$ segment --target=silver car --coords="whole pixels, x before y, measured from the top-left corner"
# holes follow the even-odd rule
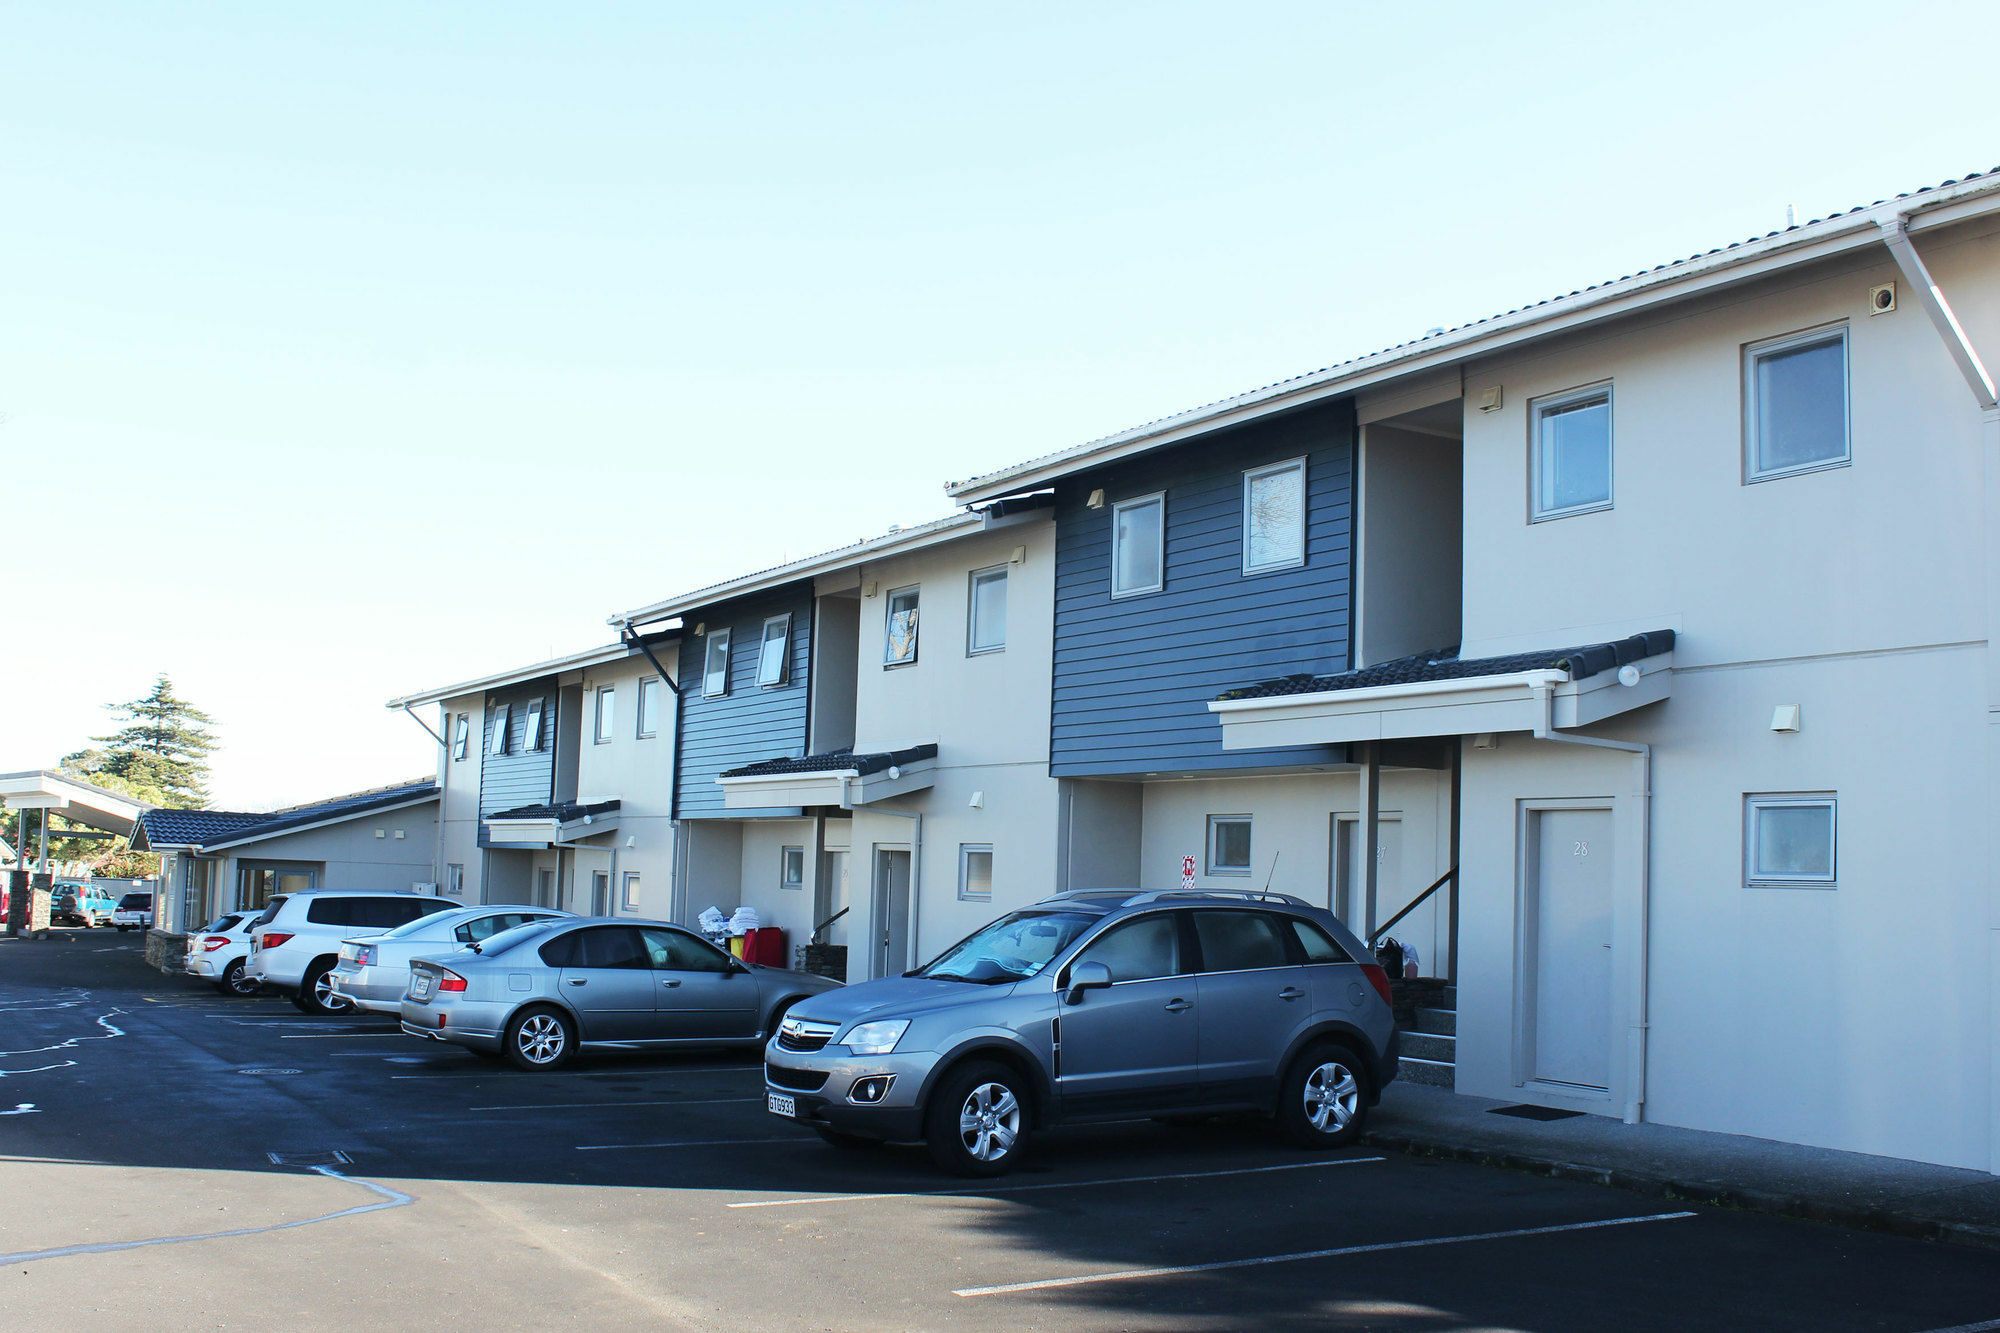
[[[968,1175],[1000,1175],[1018,1161],[1032,1130],[1060,1123],[1250,1110],[1273,1114],[1288,1137],[1306,1147],[1339,1147],[1358,1137],[1370,1106],[1398,1071],[1398,1046],[1388,979],[1366,946],[1331,913],[1284,894],[1113,890],[1065,893],[991,923],[912,974],[860,983],[797,1005],[766,1049],[767,1110],[812,1127],[836,1146],[922,1139],[945,1169]]]
[[[410,1034],[504,1056],[523,1070],[552,1070],[566,1063],[580,1048],[653,1049],[697,1046],[755,1046],[763,1043],[792,1004],[839,985],[815,975],[743,963],[686,929],[663,922],[617,918],[573,918],[528,924],[495,936],[461,955],[413,959],[409,991],[400,1004],[402,1029]]]
[[[442,956],[483,942],[496,935],[531,922],[574,918],[574,913],[545,907],[488,905],[441,912],[417,918],[384,933],[359,936],[343,940],[329,980],[333,994],[362,1010],[397,1015],[409,986],[411,960],[420,955]]]

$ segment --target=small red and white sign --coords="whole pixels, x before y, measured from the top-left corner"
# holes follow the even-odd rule
[[[1191,890],[1194,886],[1194,881],[1196,869],[1196,860],[1191,856],[1186,856],[1181,860],[1183,890]]]

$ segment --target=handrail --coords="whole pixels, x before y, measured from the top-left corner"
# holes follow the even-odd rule
[[[1454,879],[1459,869],[1455,864],[1425,890],[1388,921],[1373,930],[1368,937],[1368,944],[1372,948],[1380,937],[1422,903],[1446,883]]]
[[[814,927],[809,937],[810,941],[814,943],[820,942],[821,933],[828,927],[850,911],[852,907],[845,907],[825,921]]]

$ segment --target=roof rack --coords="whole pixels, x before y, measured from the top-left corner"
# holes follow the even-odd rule
[[[1122,898],[1120,906],[1129,906],[1172,898],[1204,898],[1223,897],[1263,902],[1275,902],[1302,907],[1312,906],[1296,896],[1267,890],[1241,889],[1206,889],[1143,890],[1104,889],[1066,890],[1052,895],[1043,901],[1089,898]]]

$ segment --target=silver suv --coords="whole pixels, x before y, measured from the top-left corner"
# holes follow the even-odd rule
[[[1330,912],[1286,895],[1254,892],[1095,890],[1061,894],[984,926],[921,969],[807,998],[791,1009],[766,1050],[767,1110],[811,1126],[838,1147],[923,1139],[940,1165],[961,1175],[998,1176],[1017,1163],[1033,1130],[1062,1123],[1245,1110],[1273,1113],[1290,1140],[1308,1147],[1338,1147],[1352,1141],[1399,1064],[1388,978],[1365,945]]]

